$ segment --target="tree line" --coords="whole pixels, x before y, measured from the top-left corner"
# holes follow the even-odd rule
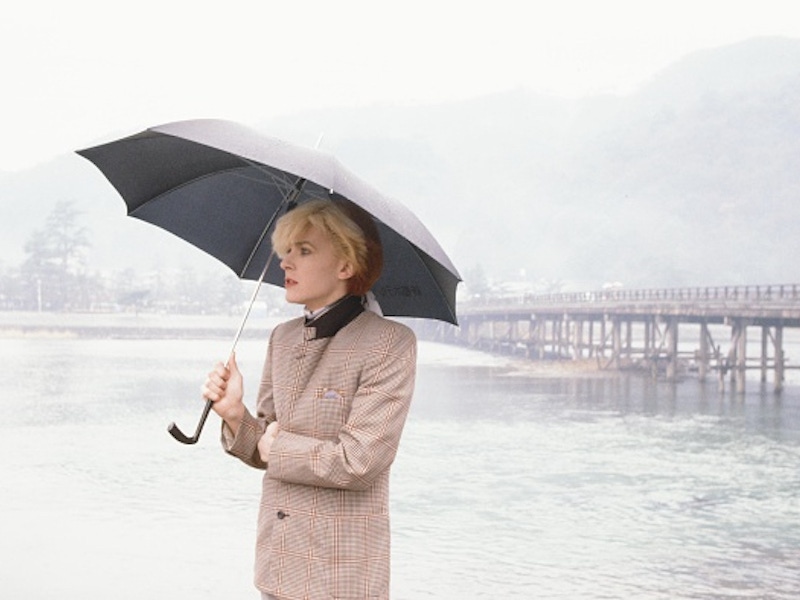
[[[176,271],[159,271],[142,274],[129,267],[111,274],[94,271],[86,262],[86,254],[91,244],[89,232],[82,220],[82,212],[70,201],[59,201],[45,219],[43,227],[34,231],[24,244],[24,259],[20,265],[0,265],[0,310],[64,312],[95,312],[150,311],[196,314],[238,314],[244,302],[248,301],[255,283],[242,282],[233,277],[220,279],[218,275],[201,274],[191,269]],[[277,296],[265,286],[260,297],[277,308],[283,304]]]

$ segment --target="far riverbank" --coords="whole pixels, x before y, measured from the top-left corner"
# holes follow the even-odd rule
[[[72,313],[0,311],[0,338],[22,337],[95,338],[165,339],[174,338],[232,338],[240,326],[242,315],[191,315],[144,313]],[[265,317],[251,314],[242,333],[243,338],[261,338],[277,324],[288,317]]]
[[[240,325],[242,315],[195,315],[140,313],[68,313],[9,311],[0,311],[0,339],[20,338],[85,339],[233,339]],[[483,366],[491,366],[496,373],[512,376],[543,377],[563,376],[572,377],[612,377],[618,375],[616,371],[600,369],[596,359],[575,361],[569,360],[530,360],[504,355],[493,355],[467,348],[453,347],[453,351],[463,360],[462,351],[476,354],[470,362],[478,361]],[[251,314],[242,333],[242,339],[265,339],[276,325],[290,317],[286,315],[273,317],[267,317]]]

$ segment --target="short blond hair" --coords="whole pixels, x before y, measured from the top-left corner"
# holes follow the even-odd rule
[[[354,274],[348,281],[348,293],[355,295],[365,295],[380,276],[383,264],[383,254],[377,227],[369,214],[351,202],[344,200],[335,200],[312,199],[299,205],[278,219],[276,226],[271,238],[273,248],[279,257],[283,257],[285,253],[309,226],[315,228],[329,237],[339,258],[346,260],[353,268]]]

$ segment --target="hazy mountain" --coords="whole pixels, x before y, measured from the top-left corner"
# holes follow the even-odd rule
[[[322,147],[335,153],[350,168],[381,190],[402,200],[421,216],[466,276],[477,267],[494,279],[560,280],[571,288],[594,287],[608,281],[622,281],[627,287],[800,282],[800,267],[794,259],[800,248],[794,229],[800,218],[798,161],[800,150],[800,40],[765,38],[690,55],[657,75],[647,86],[626,97],[603,96],[571,101],[515,91],[452,104],[429,106],[376,106],[299,113],[256,124],[267,133],[312,146],[323,133]],[[162,261],[203,267],[211,262],[191,248],[152,227],[124,217],[123,203],[91,164],[75,155],[27,171],[0,176],[0,242],[7,265],[21,261],[21,246],[58,199],[75,199],[95,237],[92,264],[102,268],[114,264],[149,267]]]

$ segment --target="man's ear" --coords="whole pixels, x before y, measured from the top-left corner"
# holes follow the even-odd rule
[[[346,280],[352,278],[354,274],[354,269],[352,265],[349,261],[342,262],[342,264],[338,273],[338,278],[341,280]]]

